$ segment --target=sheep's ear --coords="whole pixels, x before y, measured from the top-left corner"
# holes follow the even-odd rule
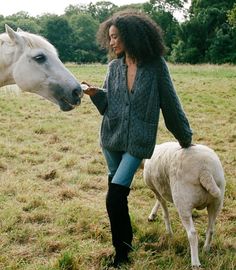
[[[8,25],[6,23],[5,26],[6,32],[11,40],[14,44],[23,44],[23,38]]]

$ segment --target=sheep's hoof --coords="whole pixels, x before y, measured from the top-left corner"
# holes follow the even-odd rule
[[[156,219],[156,215],[151,215],[148,217],[148,221],[151,222],[155,221]]]
[[[192,270],[202,270],[205,269],[200,266],[202,265],[197,266],[197,265],[193,266],[192,265]]]

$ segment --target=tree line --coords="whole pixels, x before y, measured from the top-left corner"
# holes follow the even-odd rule
[[[65,10],[63,15],[48,14],[44,14],[40,16],[32,17],[26,12],[22,11],[6,17],[0,15],[0,32],[5,32],[5,24],[10,25],[13,29],[20,28],[23,30],[42,35],[50,41],[57,49],[60,57],[63,62],[85,63],[98,62],[107,63],[107,57],[106,52],[100,48],[96,42],[96,33],[100,24],[114,13],[128,8],[142,11],[149,15],[163,29],[165,43],[167,48],[166,59],[172,62],[196,64],[199,63],[209,63],[220,64],[227,63],[236,64],[236,5],[235,0],[192,0],[190,8],[185,10],[184,5],[188,0],[151,0],[141,4],[137,4],[118,6],[108,1],[102,1],[94,4],[90,3],[86,5],[69,5]],[[175,10],[182,11],[185,15],[185,22],[179,22],[173,15]]]

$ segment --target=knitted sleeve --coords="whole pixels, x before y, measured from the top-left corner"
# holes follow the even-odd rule
[[[98,91],[93,97],[92,95],[91,99],[93,103],[97,108],[100,114],[103,115],[105,113],[107,106],[107,91],[104,89],[99,89],[98,87]]]
[[[179,142],[182,147],[186,147],[190,146],[192,139],[192,131],[190,127],[189,123],[176,92],[171,79],[167,65],[163,57],[162,59],[161,57],[158,67],[159,85],[158,85],[160,93],[160,104],[165,123],[167,128],[174,136]]]
[[[110,71],[110,64],[108,67],[108,71],[106,75],[106,77],[103,84],[103,88],[98,88],[98,92],[93,96],[92,95],[91,99],[93,103],[97,108],[100,114],[103,115],[104,115],[105,112],[107,107],[108,102],[107,99],[107,92],[108,82]]]

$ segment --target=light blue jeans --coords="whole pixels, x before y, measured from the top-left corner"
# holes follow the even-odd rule
[[[108,175],[113,178],[112,179],[112,183],[118,184],[123,186],[130,187],[131,184],[135,173],[140,165],[142,161],[142,159],[137,158],[133,156],[126,152],[112,151],[106,150],[108,149],[103,148],[102,150],[106,160],[108,168]]]

